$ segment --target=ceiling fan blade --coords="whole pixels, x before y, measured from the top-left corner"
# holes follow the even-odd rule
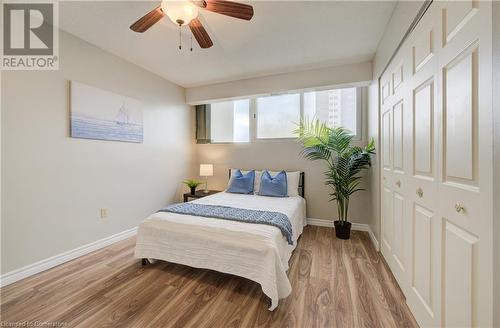
[[[159,5],[158,7],[154,9],[139,19],[134,23],[130,26],[130,29],[136,32],[141,33],[145,32],[147,30],[165,16],[165,14]]]
[[[223,0],[194,0],[194,3],[203,8],[209,11],[237,18],[246,20],[250,20],[253,16],[254,12],[253,7],[249,5],[236,2],[229,1]]]
[[[213,43],[207,32],[199,20],[200,19],[194,18],[189,24],[191,31],[201,48],[209,48],[214,45],[213,44]]]

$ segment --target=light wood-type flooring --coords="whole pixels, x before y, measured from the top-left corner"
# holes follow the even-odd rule
[[[335,239],[333,228],[307,226],[290,261],[289,276],[293,291],[289,297],[280,301],[279,307],[273,312],[268,311],[269,302],[257,283],[236,276],[159,261],[143,267],[140,260],[133,257],[135,238],[130,238],[44,272],[5,287],[1,289],[1,319],[4,324],[25,321],[29,323],[39,322],[56,327],[302,327],[417,327],[416,323],[407,306],[400,290],[381,255],[374,248],[367,233],[354,231],[349,241]]]

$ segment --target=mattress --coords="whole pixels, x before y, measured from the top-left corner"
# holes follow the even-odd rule
[[[270,311],[277,307],[279,299],[287,297],[291,292],[291,286],[286,273],[289,267],[288,262],[306,223],[305,208],[305,200],[299,196],[282,198],[235,194],[222,192],[193,201],[200,204],[219,205],[241,208],[279,212],[288,216],[292,225],[293,245],[288,244],[286,239],[277,227],[261,224],[240,222],[221,219],[162,212],[154,213],[139,225],[135,253],[136,258],[158,259],[199,268],[210,269],[243,277],[259,283],[263,291],[271,300]]]

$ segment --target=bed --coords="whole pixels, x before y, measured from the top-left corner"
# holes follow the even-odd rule
[[[291,285],[287,276],[288,262],[306,223],[304,191],[304,176],[301,172],[298,196],[280,198],[255,195],[246,195],[223,192],[195,200],[191,203],[226,206],[246,209],[271,211],[283,213],[289,218],[293,230],[292,245],[286,239],[278,228],[270,225],[240,222],[214,218],[163,212],[158,212],[150,216],[139,225],[135,253],[136,258],[162,260],[198,268],[210,269],[247,278],[260,284],[263,292],[271,301],[270,311],[277,307],[279,299],[287,297],[291,292]]]

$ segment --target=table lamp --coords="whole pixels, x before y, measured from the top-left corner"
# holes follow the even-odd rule
[[[200,164],[200,171],[199,175],[203,177],[205,177],[205,188],[204,193],[208,193],[209,192],[208,187],[208,178],[209,176],[213,176],[213,165],[211,164]]]

